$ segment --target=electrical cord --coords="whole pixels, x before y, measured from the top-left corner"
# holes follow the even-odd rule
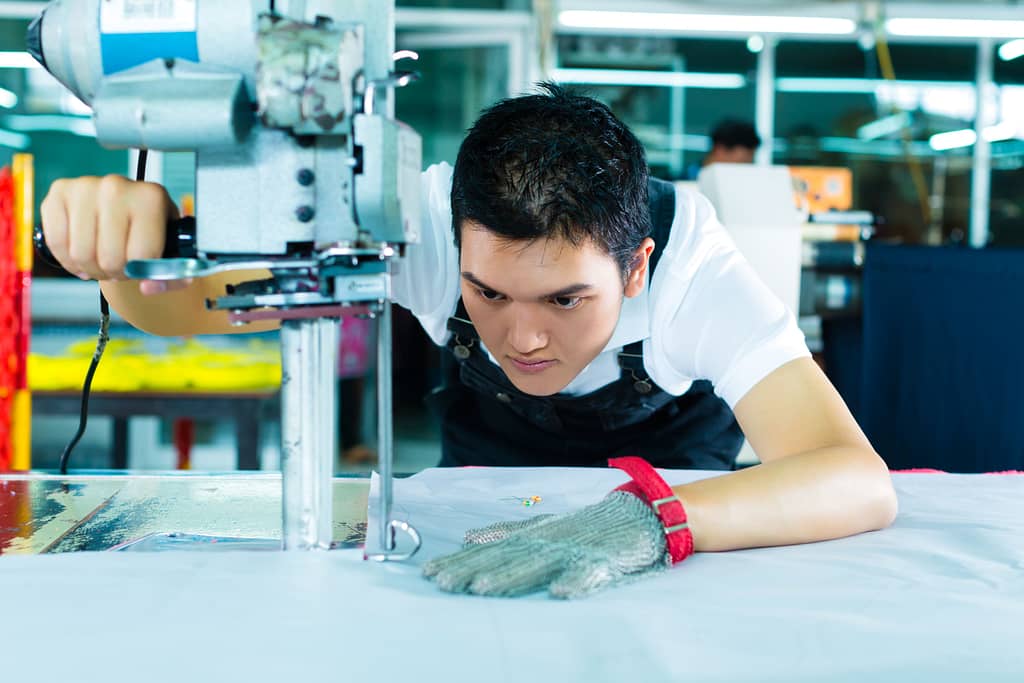
[[[83,384],[81,400],[81,407],[77,431],[65,447],[60,460],[60,475],[66,475],[69,460],[72,452],[86,431],[88,416],[88,404],[92,381],[106,346],[109,340],[109,327],[110,323],[109,304],[101,289],[99,298],[100,306],[100,325],[96,348]],[[136,180],[141,181],[145,179],[148,150],[139,150],[136,172]]]

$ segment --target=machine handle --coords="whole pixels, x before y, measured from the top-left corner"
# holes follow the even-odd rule
[[[189,216],[167,221],[165,248],[161,258],[195,258],[197,254],[195,242],[196,232],[196,222],[194,217]],[[36,226],[33,231],[33,239],[34,245],[41,258],[50,265],[60,268],[60,264],[53,255],[46,243],[45,236],[42,226]]]

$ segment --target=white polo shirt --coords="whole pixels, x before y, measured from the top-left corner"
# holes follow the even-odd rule
[[[568,395],[584,395],[615,381],[620,375],[617,354],[626,345],[643,339],[644,367],[653,381],[667,392],[681,396],[697,378],[710,380],[718,393],[732,408],[758,382],[786,362],[810,355],[794,316],[754,273],[716,217],[709,200],[695,191],[677,189],[675,215],[669,239],[648,287],[639,296],[624,299],[618,323],[606,347],[561,393]],[[460,270],[452,233],[450,195],[453,168],[446,163],[429,167],[422,175],[423,224],[420,243],[408,246],[406,257],[396,264],[392,290],[395,301],[412,312],[435,343],[442,346],[448,339],[447,320],[454,314],[460,295]]]

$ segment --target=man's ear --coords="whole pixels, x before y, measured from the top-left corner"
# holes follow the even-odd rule
[[[640,294],[645,288],[650,257],[655,247],[655,242],[649,237],[643,240],[640,245],[633,253],[630,264],[630,269],[627,275],[624,291],[624,295],[631,298]]]

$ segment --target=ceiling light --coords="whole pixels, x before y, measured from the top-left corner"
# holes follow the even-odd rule
[[[1004,121],[1000,123],[983,129],[983,137],[990,142],[998,142],[1013,139],[1017,133],[1017,126],[1009,121]]]
[[[971,146],[977,142],[977,135],[974,129],[963,129],[934,135],[929,140],[930,146],[937,151],[942,151]],[[983,138],[989,142],[1001,142],[1016,137],[1017,131],[1016,126],[1007,120],[998,124],[986,127],[983,131]]]
[[[886,21],[885,29],[888,34],[896,36],[933,37],[992,38],[1024,38],[1024,21],[975,19],[902,18],[894,18]]]
[[[31,144],[31,139],[29,136],[1,129],[0,130],[0,146],[11,148],[18,150],[25,150],[29,148]]]
[[[633,30],[658,32],[665,31],[686,33],[695,32],[763,33],[845,35],[854,33],[858,25],[851,19],[839,18],[795,16],[770,16],[697,14],[578,10],[564,10],[559,15],[559,22],[563,27],[588,29]]]
[[[1006,43],[1001,46],[998,51],[999,58],[1005,61],[1011,61],[1024,55],[1024,39],[1018,39]]]
[[[871,140],[880,138],[900,132],[905,128],[911,125],[912,121],[911,115],[907,112],[899,112],[899,113],[884,117],[862,126],[857,131],[857,137],[862,140]]]
[[[929,139],[929,143],[932,148],[937,151],[942,151],[971,146],[977,141],[977,133],[972,129],[965,129],[961,130],[947,132],[934,135]]]
[[[60,115],[7,115],[0,120],[5,127],[11,130],[21,132],[50,131],[65,132],[84,137],[95,137],[95,126],[92,119]]]
[[[20,51],[0,51],[0,68],[17,68],[28,69],[41,68],[41,66],[28,52]]]
[[[561,68],[551,70],[551,75],[555,82],[600,85],[649,86],[718,89],[737,89],[746,86],[746,78],[740,74],[720,73],[678,72],[604,69],[579,69]]]
[[[838,78],[810,78],[784,77],[776,80],[776,89],[780,92],[844,93],[855,93],[874,94],[887,88],[952,88],[973,87],[973,83],[962,81],[925,81],[870,79]]]
[[[16,93],[5,88],[0,88],[0,107],[8,109],[13,109],[18,105],[19,99]]]
[[[763,37],[759,35],[752,35],[748,40],[746,44],[749,51],[756,54],[762,52],[765,46],[765,42]]]

